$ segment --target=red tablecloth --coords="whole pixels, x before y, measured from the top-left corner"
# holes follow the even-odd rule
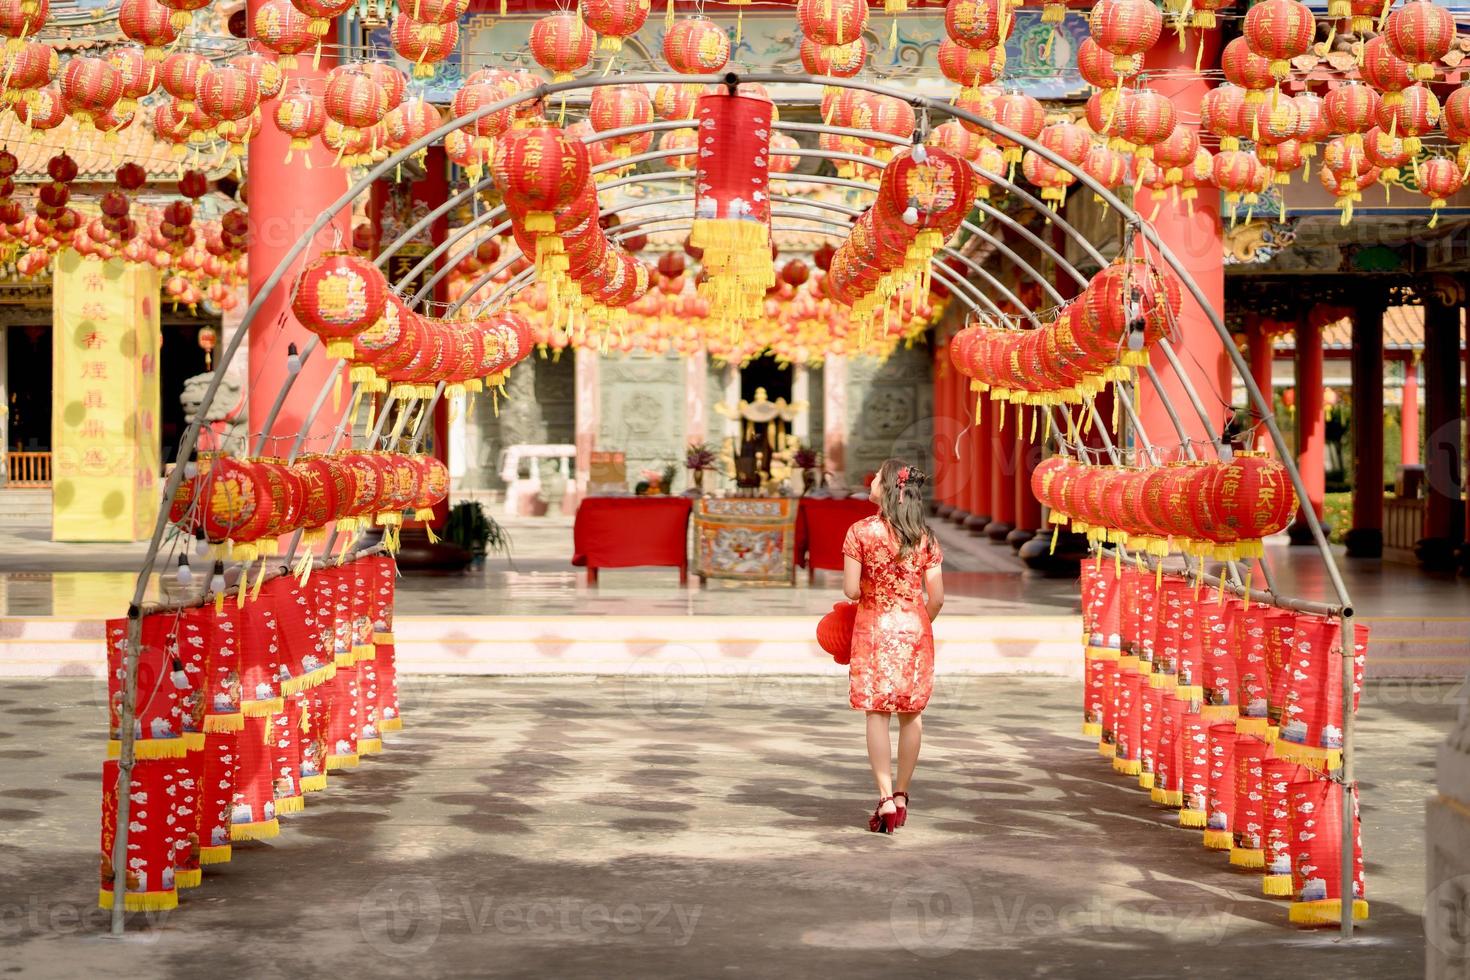
[[[687,497],[654,495],[641,497],[589,497],[581,501],[574,521],[574,565],[595,569],[643,566],[669,566],[687,570],[687,534],[692,501]]]
[[[798,564],[815,569],[841,570],[844,566],[842,545],[847,532],[853,523],[878,512],[878,506],[867,499],[802,497],[800,501],[797,520],[796,549]]]

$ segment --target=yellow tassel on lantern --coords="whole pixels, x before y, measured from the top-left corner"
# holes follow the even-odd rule
[[[1319,925],[1340,924],[1342,913],[1341,899],[1331,899],[1293,903],[1289,911],[1289,921],[1294,924],[1303,925]],[[1352,916],[1355,921],[1366,920],[1369,916],[1369,907],[1366,900],[1357,899],[1352,902]]]
[[[278,819],[273,818],[269,820],[241,823],[232,823],[230,831],[232,841],[259,840],[274,838],[279,835],[280,831]]]
[[[167,911],[177,908],[177,890],[141,893],[129,892],[124,895],[124,910],[129,911]],[[101,889],[99,893],[99,906],[108,911],[114,907],[114,896],[111,890]]]

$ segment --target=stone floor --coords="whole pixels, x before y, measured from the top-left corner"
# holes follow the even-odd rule
[[[275,841],[241,846],[169,915],[132,918],[129,937],[112,941],[94,904],[103,695],[87,681],[0,681],[0,961],[8,973],[38,978],[109,974],[154,977],[440,976],[571,977],[733,976],[954,977],[996,976],[1421,977],[1423,973],[1424,800],[1431,794],[1433,751],[1450,724],[1462,693],[1454,686],[1369,684],[1358,726],[1370,920],[1347,947],[1330,931],[1302,932],[1286,924],[1286,904],[1259,897],[1256,875],[1234,871],[1109,768],[1075,729],[1077,684],[1043,677],[945,678],[926,717],[927,737],[909,825],[890,839],[862,829],[872,798],[858,716],[845,707],[843,680],[610,677],[592,679],[406,678],[404,730],[357,770],[335,775]]]

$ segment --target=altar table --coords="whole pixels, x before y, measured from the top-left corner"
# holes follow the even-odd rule
[[[582,500],[577,511],[573,527],[574,547],[573,565],[587,567],[587,583],[596,584],[598,569],[649,566],[679,568],[681,585],[686,583],[688,574],[687,539],[692,500],[682,496],[648,495],[631,497],[589,497]]]

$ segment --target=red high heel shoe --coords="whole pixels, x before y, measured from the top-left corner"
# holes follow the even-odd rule
[[[869,819],[869,831],[892,834],[898,825],[898,809],[891,813],[882,813],[882,806],[886,803],[895,801],[891,795],[880,798],[874,813]]]
[[[905,825],[909,801],[909,794],[905,791],[895,791],[894,796],[894,800],[896,808],[896,820],[895,827],[900,828]],[[899,801],[898,797],[902,797],[902,802]]]

